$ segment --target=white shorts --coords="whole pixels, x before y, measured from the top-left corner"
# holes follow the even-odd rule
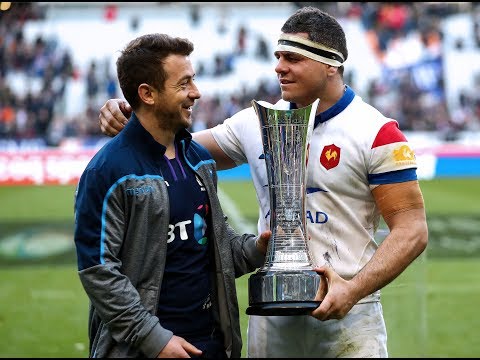
[[[342,320],[334,320],[320,321],[308,315],[300,316],[250,316],[247,332],[247,358],[287,358],[291,357],[298,358],[304,357],[315,358],[346,358],[350,357],[373,358],[388,358],[387,337],[381,302],[366,303],[356,304]]]

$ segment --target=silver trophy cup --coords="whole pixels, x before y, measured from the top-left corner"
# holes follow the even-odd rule
[[[264,265],[249,277],[249,306],[245,312],[249,315],[303,315],[308,314],[319,305],[321,301],[313,301],[322,278],[314,270],[307,244],[306,211],[305,205],[306,191],[306,168],[311,134],[313,130],[314,119],[319,99],[305,108],[286,110],[278,110],[260,105],[257,101],[253,100],[252,105],[256,112],[260,124],[268,181],[270,200],[270,228],[272,232],[268,247]]]

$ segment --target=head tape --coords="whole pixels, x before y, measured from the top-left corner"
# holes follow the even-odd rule
[[[287,51],[297,53],[314,60],[333,66],[338,67],[342,66],[345,60],[343,56],[339,51],[296,35],[286,34],[281,34],[275,51]]]

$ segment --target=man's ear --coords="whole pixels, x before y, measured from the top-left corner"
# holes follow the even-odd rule
[[[334,66],[328,65],[327,64],[327,69],[328,75],[333,75],[337,73],[338,69],[339,68]]]
[[[151,86],[145,83],[143,83],[139,85],[138,89],[138,93],[140,100],[144,103],[148,105],[153,105],[154,103],[154,93],[156,90]]]

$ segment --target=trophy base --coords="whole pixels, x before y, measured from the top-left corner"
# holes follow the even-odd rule
[[[321,301],[298,301],[296,302],[286,301],[284,302],[276,302],[266,303],[255,305],[249,306],[246,310],[247,315],[274,316],[283,316],[308,315],[316,308],[320,305]]]
[[[316,292],[319,287],[321,279],[320,275],[311,269],[274,270],[261,268],[249,277],[249,306],[245,312],[249,315],[306,315],[319,306],[320,302],[315,300]]]

